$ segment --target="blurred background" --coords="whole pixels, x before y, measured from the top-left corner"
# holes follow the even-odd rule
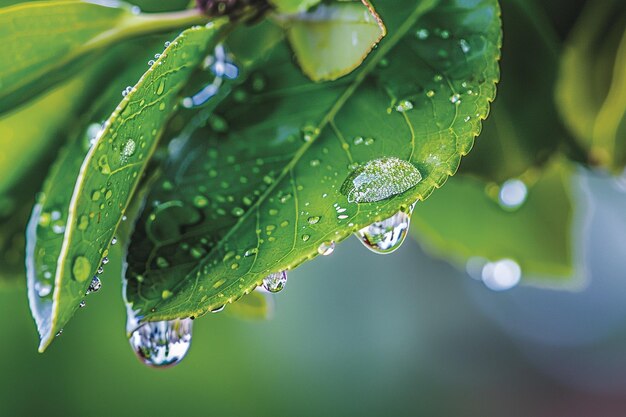
[[[264,322],[245,322],[217,314],[196,319],[192,346],[187,358],[173,369],[157,370],[146,367],[135,358],[124,335],[125,315],[117,267],[107,269],[102,291],[87,298],[87,304],[44,355],[36,353],[37,338],[23,290],[0,291],[0,416],[149,416],[172,415],[199,416],[375,416],[392,415],[505,416],[623,416],[626,411],[626,290],[621,240],[626,233],[626,199],[616,180],[580,171],[573,179],[576,198],[585,208],[579,219],[584,229],[583,252],[591,276],[584,291],[571,292],[519,286],[496,293],[464,272],[427,256],[414,241],[408,240],[396,253],[382,257],[369,252],[354,238],[341,244],[332,256],[319,258],[291,272],[287,288],[276,297],[275,319]]]

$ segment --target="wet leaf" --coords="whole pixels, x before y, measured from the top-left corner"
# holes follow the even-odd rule
[[[571,182],[572,167],[558,158],[550,162],[545,171],[538,171],[525,179],[529,182],[527,198],[523,200],[516,190],[511,190],[507,196],[498,185],[463,175],[459,175],[450,180],[448,184],[424,203],[419,203],[414,210],[410,233],[432,253],[463,267],[471,258],[484,258],[492,262],[504,259],[512,259],[521,266],[523,283],[545,286],[564,287],[572,284],[571,278],[574,271],[573,258]],[[510,206],[511,199],[525,201],[516,209]]]
[[[135,37],[147,33],[170,30],[185,24],[191,25],[200,21],[197,14],[189,13],[168,25],[159,24],[156,28],[154,23],[158,18],[132,13],[130,6],[124,6],[120,3],[111,3],[107,5],[82,1],[43,1],[17,4],[0,9],[0,41],[4,47],[3,54],[11,58],[4,61],[0,68],[0,114],[11,109],[70,75],[81,66],[94,59],[90,55],[129,37]]]
[[[292,16],[285,22],[287,36],[294,51],[295,56],[304,73],[314,81],[334,80],[351,72],[361,64],[365,58],[378,42],[382,39],[386,32],[384,24],[371,5],[364,0],[362,4],[357,2],[322,4],[312,11]]]
[[[285,44],[277,47],[269,61],[217,108],[205,127],[192,137],[149,196],[146,209],[139,220],[128,251],[127,298],[142,318],[150,321],[200,315],[250,293],[270,273],[293,268],[321,252],[330,253],[331,241],[340,241],[369,223],[388,217],[417,200],[426,198],[455,172],[462,156],[468,153],[495,94],[500,40],[499,10],[496,1],[444,1],[438,5],[405,1],[381,3],[378,9],[390,33],[354,74],[332,83],[313,84],[291,64],[291,53]],[[357,167],[382,158],[404,160],[420,173],[422,179],[412,188],[392,186],[401,194],[385,195],[386,199],[365,203],[350,202],[340,188]]]
[[[88,144],[80,141],[66,156],[68,160],[52,174],[33,214],[28,236],[29,280],[34,284],[43,280],[53,280],[53,290],[45,309],[36,309],[41,318],[38,322],[41,338],[40,350],[44,350],[50,343],[53,337],[67,322],[76,310],[101,262],[107,256],[108,248],[136,187],[155,149],[166,122],[178,105],[181,91],[190,75],[204,58],[204,54],[217,40],[217,33],[224,22],[218,22],[208,27],[200,27],[187,30],[177,37],[129,92],[106,122],[96,141],[89,149],[83,161],[73,155],[81,153]],[[67,172],[76,174],[68,179]]]
[[[589,150],[591,162],[608,168],[615,171],[623,168],[626,163],[626,146],[622,140],[626,135],[626,45],[626,6],[623,1],[611,0],[600,2],[588,2],[566,43],[562,59],[556,93],[556,99],[563,118],[572,133],[584,147]]]

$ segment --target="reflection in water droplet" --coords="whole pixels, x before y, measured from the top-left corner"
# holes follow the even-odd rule
[[[279,292],[285,287],[287,280],[287,271],[279,271],[281,272],[272,273],[263,279],[263,288],[270,292],[275,293]]]
[[[102,286],[100,279],[96,276],[94,276],[88,288],[87,293],[87,294],[94,293],[100,290]]]
[[[410,217],[413,210],[413,204],[408,211],[400,211],[383,221],[375,222],[370,225],[359,230],[356,235],[366,247],[376,253],[383,254],[387,254],[393,252],[399,248],[405,239],[409,229],[410,221]]]
[[[502,291],[510,289],[516,286],[519,282],[521,278],[521,268],[518,263],[510,259],[503,259],[495,262],[489,262],[484,265],[481,275],[483,283],[490,289],[494,291]]]
[[[499,202],[502,208],[509,210],[514,210],[520,208],[526,200],[528,194],[528,190],[525,183],[518,179],[510,179],[505,181],[500,188],[499,196]]]
[[[130,336],[129,341],[138,358],[145,364],[152,367],[163,367],[172,366],[178,363],[184,358],[188,351],[191,343],[193,321],[190,319],[175,319],[177,320],[154,322],[149,322],[136,329]]]
[[[320,244],[318,248],[318,252],[320,255],[327,256],[332,254],[335,248],[335,242],[333,241],[327,241],[329,242],[324,242]]]
[[[372,160],[354,170],[344,182],[341,188],[341,192],[346,195],[349,202],[366,203],[379,201],[404,192],[418,184],[421,181],[422,177],[418,169],[409,162],[393,157]]]
[[[407,100],[401,100],[397,105],[395,109],[399,112],[405,112],[410,110],[413,109],[413,104],[411,101]]]

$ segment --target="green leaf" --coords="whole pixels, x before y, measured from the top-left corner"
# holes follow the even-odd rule
[[[564,119],[572,133],[582,145],[589,149],[591,162],[615,170],[623,168],[626,163],[626,143],[622,140],[626,135],[626,46],[626,6],[623,1],[612,0],[600,2],[588,2],[566,43],[562,59],[556,93],[556,99]]]
[[[365,58],[386,33],[385,26],[370,4],[364,0],[362,4],[353,2],[347,3],[340,3],[322,4],[313,11],[292,16],[286,21],[286,32],[297,59],[304,73],[310,78],[315,81],[335,80],[351,72],[361,64]]]
[[[106,122],[102,131],[82,162],[75,166],[76,157],[68,153],[68,161],[74,162],[56,170],[46,190],[41,195],[31,223],[28,239],[29,273],[31,281],[53,280],[53,290],[49,299],[44,298],[45,306],[39,313],[38,325],[41,337],[40,351],[44,350],[51,342],[53,337],[69,320],[75,312],[103,258],[107,256],[108,248],[136,187],[155,149],[166,122],[178,105],[181,91],[191,74],[204,58],[206,52],[217,40],[217,35],[225,21],[217,21],[207,26],[189,29],[174,40],[122,101]],[[80,153],[80,142],[73,151]]]
[[[308,9],[317,4],[322,0],[269,0],[271,4],[275,7],[276,11],[280,13],[291,13],[304,12]]]
[[[500,41],[499,9],[496,1],[444,1],[425,15],[435,4],[407,0],[381,3],[379,11],[389,29],[389,35],[353,75],[331,83],[313,84],[290,64],[291,55],[285,44],[277,48],[268,62],[216,109],[207,128],[197,132],[174,160],[163,180],[151,193],[129,247],[126,297],[142,319],[151,321],[199,315],[233,301],[255,289],[269,273],[292,268],[318,255],[319,246],[343,239],[372,222],[386,218],[419,199],[424,199],[456,171],[461,157],[470,150],[495,93]],[[372,203],[353,203],[339,190],[356,167],[379,159],[403,161],[421,174],[421,182],[407,190],[411,179],[401,178],[384,190],[406,191]]]
[[[571,166],[560,159],[555,159],[535,178],[529,178],[527,182],[535,182],[529,187],[526,201],[516,210],[508,209],[498,202],[500,187],[471,177],[460,175],[455,177],[439,192],[422,204],[418,204],[414,211],[410,233],[431,252],[462,267],[472,258],[478,257],[493,261],[510,258],[521,266],[523,283],[545,286],[567,286],[572,284],[571,279],[573,273],[572,236]]]
[[[558,39],[544,24],[545,13],[540,9],[531,7],[532,2],[525,0],[507,0],[502,3],[503,27],[507,28],[503,41],[501,67],[501,80],[498,86],[498,96],[491,109],[490,116],[484,123],[478,150],[473,152],[463,161],[461,172],[465,174],[470,173],[489,181],[501,182],[521,175],[529,169],[542,167],[566,141],[569,136],[562,125],[553,98],[553,94],[559,59]]]
[[[4,60],[0,70],[0,113],[7,111],[20,104],[71,74],[74,70],[94,59],[89,55],[125,39],[159,31],[168,31],[182,26],[200,23],[205,19],[194,10],[168,14],[143,15],[133,13],[129,7],[111,7],[100,4],[81,1],[63,1],[59,0],[22,3],[0,9],[0,41],[4,47],[3,53],[12,59]]]

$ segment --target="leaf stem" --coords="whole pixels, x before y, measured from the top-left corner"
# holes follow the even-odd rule
[[[205,24],[211,20],[198,9],[189,9],[182,11],[133,15],[127,18],[117,26],[91,40],[82,47],[85,49],[97,49],[111,44],[118,41],[150,34],[166,32],[181,28],[185,28],[196,25]]]

